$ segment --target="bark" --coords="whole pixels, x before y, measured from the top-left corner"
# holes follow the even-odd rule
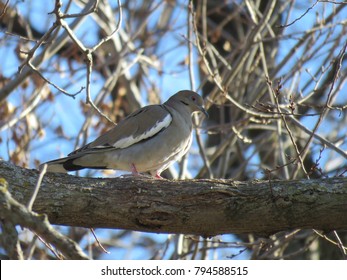
[[[314,180],[272,181],[256,181],[238,182],[230,180],[159,180],[150,178],[134,177],[112,178],[85,178],[62,174],[49,174],[45,175],[37,197],[33,206],[33,211],[47,215],[50,223],[60,225],[100,228],[117,228],[149,232],[194,234],[207,237],[227,233],[253,233],[261,235],[267,235],[280,231],[299,228],[311,228],[327,231],[342,229],[347,229],[347,178],[333,178]],[[33,192],[39,175],[38,171],[20,168],[8,162],[0,161],[0,177],[8,181],[8,189],[13,198],[26,205]]]

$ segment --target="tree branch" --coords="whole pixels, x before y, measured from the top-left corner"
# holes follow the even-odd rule
[[[17,225],[28,228],[36,233],[36,234],[44,236],[45,240],[52,244],[64,254],[67,259],[89,259],[82,251],[74,241],[66,237],[59,232],[53,229],[53,228],[49,223],[45,214],[41,215],[30,211],[23,205],[17,202],[10,194],[7,190],[6,181],[2,178],[0,181],[0,220],[2,228],[6,230],[6,240],[2,241],[11,241],[11,246],[6,245],[4,246],[12,259],[23,259],[22,253],[21,253],[16,230],[14,226]],[[8,228],[12,225],[12,229]]]
[[[119,228],[146,232],[194,234],[204,236],[211,236],[227,233],[253,233],[262,235],[295,228],[311,228],[327,231],[342,229],[347,229],[347,178],[334,178],[314,180],[274,181],[258,181],[238,182],[230,180],[184,180],[174,181],[132,177],[106,179],[94,178],[84,178],[61,174],[46,174],[33,207],[34,212],[47,214],[50,223],[62,225],[99,228]],[[4,178],[9,183],[9,190],[13,197],[23,204],[28,202],[35,187],[39,171],[20,168],[8,162],[0,161],[0,178]]]

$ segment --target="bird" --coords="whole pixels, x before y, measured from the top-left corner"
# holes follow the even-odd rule
[[[195,112],[201,112],[208,118],[208,114],[204,106],[204,102],[202,97],[198,93],[188,90],[182,90],[171,96],[164,104],[148,105],[137,110],[122,120],[114,127],[88,144],[72,152],[65,157],[49,161],[41,165],[40,168],[47,164],[46,172],[54,172],[65,173],[69,171],[75,171],[83,169],[110,169],[126,171],[130,171],[132,175],[141,176],[141,173],[147,173],[156,178],[162,178],[160,174],[172,164],[183,157],[188,151],[192,142],[192,130],[193,126],[192,115]]]

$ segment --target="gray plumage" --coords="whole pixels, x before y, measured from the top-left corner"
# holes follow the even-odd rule
[[[200,111],[207,115],[203,105],[203,99],[196,92],[185,90],[177,93],[171,97],[163,105],[152,105],[146,106],[134,112],[128,116],[112,129],[102,135],[92,142],[71,153],[66,157],[50,161],[46,163],[48,172],[63,172],[79,170],[84,168],[99,169],[112,169],[130,171],[134,174],[138,172],[149,172],[157,177],[160,177],[160,173],[185,154],[189,150],[192,140],[192,120],[191,116],[193,112]]]

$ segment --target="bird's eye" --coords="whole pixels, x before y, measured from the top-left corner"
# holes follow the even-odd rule
[[[196,101],[196,98],[194,96],[190,99],[192,99],[192,101]]]

